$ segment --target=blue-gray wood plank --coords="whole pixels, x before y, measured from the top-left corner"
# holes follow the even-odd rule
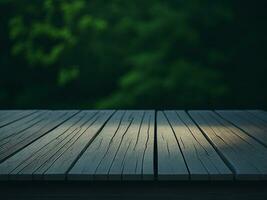
[[[170,110],[166,111],[140,110],[57,110],[0,110],[0,180],[65,180],[69,181],[80,180],[202,180],[267,180],[267,141],[266,137],[267,125],[267,112],[259,110],[250,110],[182,111]]]
[[[171,134],[175,136],[175,142],[177,142],[185,162],[187,165],[189,176],[191,180],[230,180],[234,177],[232,173],[214,149],[194,123],[187,114],[183,111],[165,111],[164,113],[167,119],[172,130]],[[161,162],[162,155],[159,159],[159,162]],[[161,150],[159,148],[159,153]],[[164,135],[164,132],[161,134]]]
[[[68,174],[68,179],[79,180],[126,180],[140,180],[144,179],[153,180],[154,174],[153,162],[154,134],[154,111],[118,111],[110,120],[102,131],[98,136],[95,141],[91,144],[73,167]]]
[[[246,180],[266,180],[267,176],[267,151],[266,147],[253,138],[251,134],[248,134],[221,117],[217,114],[211,111],[190,111],[189,113],[199,126],[205,135],[212,144],[219,154],[223,157],[235,174],[235,179]],[[249,126],[250,123],[248,122],[247,126]]]

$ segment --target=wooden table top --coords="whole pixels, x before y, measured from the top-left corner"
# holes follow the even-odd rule
[[[13,180],[65,180],[69,181],[82,180],[179,180],[208,180],[267,180],[267,112],[260,110],[166,110],[162,111],[146,110],[0,110],[0,180],[6,181]]]

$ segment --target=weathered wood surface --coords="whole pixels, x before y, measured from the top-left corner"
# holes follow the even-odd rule
[[[100,127],[98,126],[104,125],[105,120],[107,120],[106,113],[103,111],[82,111],[64,123],[63,124],[35,142],[31,144],[10,158],[3,162],[0,166],[0,176],[4,178],[7,176],[11,179],[29,179],[42,178],[42,176],[51,165],[55,166],[60,156],[66,157],[64,153],[69,152],[70,145],[75,145],[79,140],[77,139],[84,139],[82,143],[88,143],[94,136],[97,132]],[[55,176],[65,176],[66,172],[71,165],[71,158],[68,153],[66,160],[70,162],[68,166],[61,166],[62,173],[55,173]],[[83,148],[82,144],[79,144],[79,148]],[[103,120],[102,114],[105,116]],[[70,111],[71,113],[76,111]],[[94,127],[96,125],[98,129]]]
[[[23,118],[24,117],[29,115],[35,112],[37,112],[32,110],[26,111],[12,110],[14,111],[1,111],[0,114],[0,127],[7,126],[5,125],[11,124],[11,123]]]
[[[69,179],[82,180],[91,180],[95,179],[100,180],[104,180],[108,179],[113,180],[130,180],[153,179],[154,175],[153,166],[154,131],[154,111],[118,111],[110,120],[96,139],[87,149],[70,171],[68,175]]]
[[[65,180],[69,181],[80,180],[202,180],[267,180],[267,112],[259,110],[231,110],[201,111],[183,111],[169,110],[156,112],[152,110],[85,110],[81,111],[75,110],[0,110],[0,180]]]
[[[217,111],[217,113],[227,120],[235,125],[260,142],[267,147],[267,115],[264,119],[262,112],[258,111],[251,112],[243,111],[225,111],[219,110],[221,111]],[[265,119],[266,121],[263,120]]]
[[[257,180],[266,179],[267,173],[267,151],[266,147],[261,144],[244,132],[233,125],[227,121],[223,119],[218,115],[211,111],[190,111],[189,113],[196,122],[201,129],[217,151],[225,160],[228,164],[230,168],[234,171],[236,179],[248,179]]]
[[[0,131],[0,161],[4,160],[9,156],[16,152],[27,145],[45,134],[61,124],[76,113],[72,111],[67,112],[63,111],[54,111],[56,112],[48,111],[38,111],[33,114],[13,123],[9,126],[3,127]]]
[[[179,145],[168,122],[168,121],[163,112],[158,112],[157,117],[157,138],[158,160],[158,178],[162,180],[188,180],[189,178],[189,172],[188,170]]]
[[[169,121],[170,125],[177,140],[186,163],[192,180],[218,180],[225,180],[232,179],[232,173],[223,161],[216,152],[210,143],[206,139],[201,132],[189,117],[184,111],[177,111],[179,112],[171,111],[165,111],[165,114]]]

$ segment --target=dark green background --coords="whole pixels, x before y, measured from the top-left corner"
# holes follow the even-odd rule
[[[0,108],[147,108],[161,109],[166,108],[186,109],[223,108],[267,108],[267,11],[267,1],[217,0],[112,0],[108,1],[100,0],[0,0],[0,102]]]

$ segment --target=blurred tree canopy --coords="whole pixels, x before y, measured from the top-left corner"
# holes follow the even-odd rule
[[[267,14],[265,10],[267,6],[266,1],[226,0],[222,1],[216,0],[171,0],[167,1],[155,0],[136,0],[132,1],[118,0],[107,1],[101,0],[0,0],[0,104],[1,108],[159,108],[267,108],[267,57],[266,53],[267,43]]]

